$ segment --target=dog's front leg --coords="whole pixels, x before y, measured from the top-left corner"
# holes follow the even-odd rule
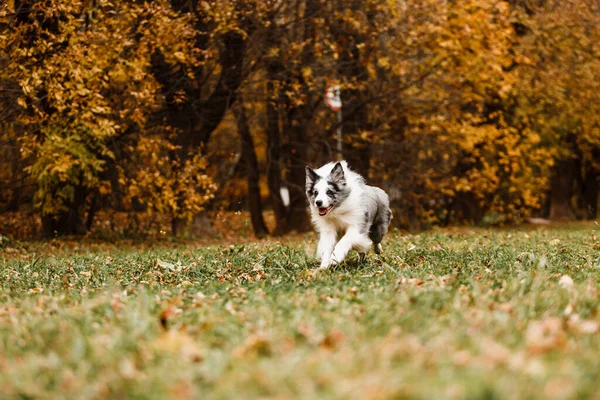
[[[334,249],[333,253],[329,262],[330,266],[343,262],[346,256],[351,249],[355,249],[362,253],[366,253],[372,244],[372,241],[368,237],[368,236],[355,229],[349,229],[337,244]]]
[[[332,253],[336,244],[337,238],[337,233],[334,231],[325,231],[321,232],[317,249],[317,256],[319,259],[321,268],[327,268],[330,263]]]

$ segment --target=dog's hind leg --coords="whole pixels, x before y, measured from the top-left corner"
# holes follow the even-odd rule
[[[381,254],[382,252],[382,248],[381,243],[374,243],[373,245],[373,249],[376,254]]]
[[[366,253],[364,252],[360,252],[359,255],[359,263],[363,263],[365,261],[366,257]]]

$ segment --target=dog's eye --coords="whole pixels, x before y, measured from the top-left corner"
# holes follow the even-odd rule
[[[327,190],[326,194],[329,196],[332,196],[333,195],[333,191],[331,190]]]
[[[316,196],[318,195],[318,191],[314,190],[316,191],[313,191],[313,195]]]

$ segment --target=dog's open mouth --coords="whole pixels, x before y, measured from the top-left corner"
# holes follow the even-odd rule
[[[333,206],[328,206],[330,207],[320,207],[318,208],[318,212],[320,216],[324,216],[330,211]]]

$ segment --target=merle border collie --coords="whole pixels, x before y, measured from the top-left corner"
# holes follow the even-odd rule
[[[363,260],[366,252],[372,247],[377,254],[382,253],[381,242],[388,229],[392,216],[388,196],[382,189],[366,185],[364,178],[350,169],[345,161],[329,163],[315,170],[306,166],[306,193],[310,206],[312,221],[320,236],[317,251],[317,256],[320,261],[320,271],[343,262],[349,251],[353,249],[359,252],[361,261]]]

